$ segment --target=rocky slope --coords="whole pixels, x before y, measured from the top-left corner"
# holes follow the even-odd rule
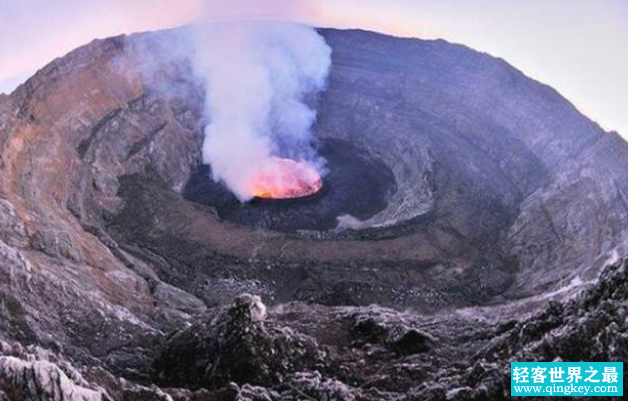
[[[607,264],[610,254],[624,256],[628,209],[628,145],[615,133],[604,132],[553,90],[526,77],[503,61],[447,42],[393,38],[362,31],[321,30],[334,53],[328,90],[312,101],[319,111],[316,133],[321,143],[336,143],[340,157],[369,159],[363,166],[385,166],[389,179],[383,205],[367,217],[339,216],[339,227],[280,234],[222,219],[214,206],[190,201],[184,194],[200,164],[204,92],[178,44],[184,31],[157,32],[96,41],[52,62],[9,96],[0,96],[0,341],[0,400],[336,400],[505,399],[508,394],[508,361],[522,359],[607,360],[626,361],[626,271],[624,262]]]
[[[579,360],[625,362],[628,357],[628,262],[623,261],[607,266],[595,286],[567,302],[553,302],[529,317],[501,321],[485,308],[457,311],[435,316],[427,316],[377,307],[329,307],[292,303],[281,305],[267,312],[258,297],[245,294],[236,298],[232,304],[198,316],[194,324],[165,338],[151,370],[153,381],[162,387],[147,387],[118,378],[99,367],[85,367],[81,373],[64,359],[40,348],[1,343],[0,372],[0,398],[31,400],[257,400],[261,401],[326,400],[403,401],[424,400],[500,400],[509,398],[511,360],[528,361]]]

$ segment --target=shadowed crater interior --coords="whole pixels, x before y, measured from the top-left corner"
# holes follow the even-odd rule
[[[323,187],[318,193],[302,198],[276,200],[256,198],[243,204],[221,183],[214,182],[211,178],[211,168],[207,165],[200,166],[192,174],[186,186],[183,194],[185,198],[197,203],[214,207],[221,218],[241,224],[261,229],[289,232],[296,232],[300,230],[311,230],[322,231],[334,229],[338,223],[338,217],[348,215],[361,220],[367,219],[386,208],[388,196],[396,191],[397,187],[394,174],[383,162],[345,141],[326,139],[319,144],[319,153],[327,160],[327,173],[323,178]]]

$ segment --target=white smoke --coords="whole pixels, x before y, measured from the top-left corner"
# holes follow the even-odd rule
[[[286,157],[308,162],[318,167],[323,165],[311,146],[311,129],[316,117],[315,112],[304,103],[304,96],[323,90],[331,63],[331,50],[320,35],[311,27],[285,22],[221,22],[198,26],[195,30],[195,48],[194,67],[196,72],[206,85],[206,116],[209,122],[205,130],[203,149],[203,161],[211,165],[214,180],[221,181],[243,202],[252,198],[251,183],[259,169],[273,156]]]

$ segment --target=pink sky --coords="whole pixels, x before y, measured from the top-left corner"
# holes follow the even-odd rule
[[[466,45],[505,59],[530,76],[556,88],[586,114],[607,129],[617,130],[628,138],[628,0],[289,0],[22,0],[18,1],[0,0],[0,92],[10,92],[14,87],[51,60],[95,38],[182,25],[210,15],[210,19],[261,18],[293,19],[321,26],[358,27],[404,36],[414,36],[427,39],[438,37]]]

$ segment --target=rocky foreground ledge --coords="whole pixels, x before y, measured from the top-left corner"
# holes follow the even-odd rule
[[[78,366],[58,353],[32,346],[0,342],[0,401],[18,400],[47,401],[152,401],[285,401],[326,400],[330,401],[499,400],[509,398],[509,361],[628,361],[628,261],[621,261],[606,267],[595,285],[566,302],[552,301],[544,310],[530,317],[494,325],[473,310],[448,316],[424,316],[377,307],[337,308],[295,303],[281,305],[269,311],[257,296],[242,294],[229,306],[210,310],[198,316],[194,324],[163,337],[155,346],[154,359],[144,380],[129,381],[97,366]]]

